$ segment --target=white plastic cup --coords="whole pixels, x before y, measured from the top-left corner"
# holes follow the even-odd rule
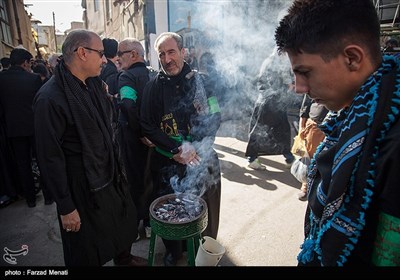
[[[225,253],[225,249],[219,242],[212,238],[208,236],[204,236],[200,242],[200,246],[197,253],[195,261],[195,265],[198,266],[215,266],[217,265],[224,254]]]

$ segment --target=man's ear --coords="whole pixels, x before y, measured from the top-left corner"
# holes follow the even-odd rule
[[[347,65],[350,71],[358,71],[364,62],[365,58],[365,53],[364,49],[357,45],[348,45],[344,50],[344,54],[346,62]]]
[[[85,51],[83,47],[79,47],[76,52],[77,52],[79,58],[83,60],[84,61],[88,60],[87,59],[87,56]]]
[[[26,59],[22,65],[21,65],[26,71],[31,72],[32,69],[31,66],[30,62],[27,60]]]

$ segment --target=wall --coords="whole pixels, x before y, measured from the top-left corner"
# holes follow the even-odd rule
[[[9,56],[12,49],[18,46],[22,46],[29,51],[34,55],[36,53],[34,45],[33,36],[31,30],[31,24],[29,16],[25,10],[23,0],[6,0],[6,11],[8,15],[8,19],[11,31],[11,36],[12,40],[11,44],[5,43],[7,42],[0,41],[0,57]]]

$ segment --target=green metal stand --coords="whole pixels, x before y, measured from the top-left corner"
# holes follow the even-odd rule
[[[199,250],[200,238],[201,238],[200,234],[197,234],[190,237],[180,240],[186,240],[187,244],[187,252],[188,266],[195,266],[195,260],[197,252],[198,248]],[[151,235],[149,248],[148,261],[148,266],[153,266],[154,264],[156,241],[157,234],[152,230]]]

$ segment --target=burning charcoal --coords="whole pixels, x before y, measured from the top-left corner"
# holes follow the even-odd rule
[[[188,216],[187,213],[183,213],[183,212],[179,214],[178,217],[180,219],[185,219],[189,218],[189,214]]]
[[[194,203],[194,201],[187,198],[182,198],[182,199],[185,203],[192,204]]]
[[[175,206],[172,204],[163,204],[163,208],[164,208],[169,211],[174,210]]]
[[[169,198],[157,204],[153,209],[156,217],[164,221],[172,222],[177,223],[182,223],[187,222],[193,220],[200,215],[203,210],[203,206],[199,200],[192,196],[190,198],[186,197],[178,198],[177,197],[173,198]]]

